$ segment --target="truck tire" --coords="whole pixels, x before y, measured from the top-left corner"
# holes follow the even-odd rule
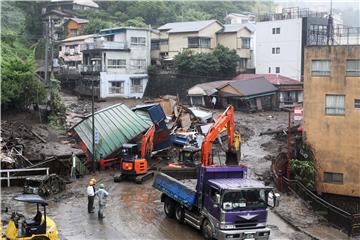
[[[206,219],[203,221],[202,228],[202,232],[204,239],[208,240],[212,240],[214,239],[213,232],[213,228],[211,224],[208,219]]]
[[[177,204],[175,211],[175,216],[176,220],[180,222],[180,223],[184,223],[185,213],[185,211],[183,207],[179,204]]]
[[[164,202],[164,211],[167,217],[172,218],[174,218],[175,214],[175,209],[176,205],[174,201],[171,199],[167,197]]]

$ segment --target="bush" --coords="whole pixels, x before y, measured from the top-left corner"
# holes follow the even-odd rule
[[[315,172],[316,174],[315,166],[313,161],[310,161],[293,159],[291,161],[291,169],[295,180],[298,180],[304,184],[304,186],[305,186],[311,190],[314,190],[315,186]]]

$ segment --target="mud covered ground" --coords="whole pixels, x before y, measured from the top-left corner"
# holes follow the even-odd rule
[[[67,185],[66,191],[49,199],[49,215],[56,221],[60,234],[60,239],[170,239],[202,239],[201,233],[189,226],[178,224],[175,220],[166,218],[163,209],[163,205],[160,201],[160,192],[151,187],[152,179],[142,185],[138,185],[131,182],[113,183],[114,172],[102,172],[75,181]],[[287,124],[287,113],[281,112],[267,112],[248,114],[237,112],[235,118],[237,128],[241,130],[242,140],[242,160],[249,168],[248,177],[264,180],[269,179],[269,170],[271,163],[271,156],[276,155],[284,143],[279,141],[268,135],[259,136],[260,132],[285,128]],[[322,221],[313,216],[313,212],[307,209],[303,203],[292,196],[285,196],[276,214],[269,210],[268,226],[271,230],[271,239],[296,239],[300,240],[312,239],[307,235],[294,229],[277,214],[284,216],[287,221],[293,222],[300,226],[321,226],[313,230],[321,233]],[[87,199],[85,191],[88,180],[92,177],[96,177],[99,183],[104,183],[110,195],[105,213],[106,217],[103,221],[98,220],[96,214],[88,214],[86,209]],[[91,111],[91,103],[87,100],[79,100],[75,97],[68,95],[64,95],[65,104],[69,107],[68,116],[69,125]],[[9,207],[9,212],[16,210],[30,214],[34,214],[34,208],[23,204],[12,201],[13,197],[21,193],[22,189],[18,187],[1,188],[1,198],[2,207]],[[141,103],[141,100],[133,100],[116,99],[109,101],[96,103],[96,109],[100,109],[116,103],[125,103],[131,107]],[[2,219],[6,221],[10,215],[2,213]],[[215,116],[221,114],[223,110],[215,111]],[[325,235],[323,239],[332,239]]]

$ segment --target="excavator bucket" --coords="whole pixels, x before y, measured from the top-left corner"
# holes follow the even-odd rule
[[[234,151],[227,151],[226,154],[226,160],[225,164],[228,166],[238,166],[240,161],[240,154],[238,152]]]

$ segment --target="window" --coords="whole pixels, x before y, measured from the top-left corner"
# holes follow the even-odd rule
[[[114,35],[109,35],[105,37],[106,39],[106,41],[114,41]]]
[[[313,75],[324,76],[330,75],[330,70],[331,62],[328,60],[312,60],[311,74]]]
[[[134,59],[130,60],[130,63],[131,67],[137,68],[140,69],[145,68],[146,64],[146,60],[144,59]]]
[[[124,59],[108,59],[108,68],[126,68],[126,60]]]
[[[211,42],[210,38],[202,37],[189,37],[188,40],[188,48],[210,48],[211,46]]]
[[[280,67],[276,67],[276,73],[280,73]]]
[[[142,93],[143,91],[142,78],[131,78],[131,93]]]
[[[145,37],[131,37],[131,45],[144,45],[145,47]]]
[[[347,60],[346,73],[346,75],[351,76],[360,76],[360,60]]]
[[[151,50],[159,50],[160,48],[160,43],[161,42],[152,40],[151,43]]]
[[[328,115],[344,115],[345,113],[345,95],[326,95],[325,98],[325,114]]]
[[[280,54],[280,47],[275,47],[277,48],[272,48],[272,54]]]
[[[324,172],[324,182],[328,183],[343,184],[343,173],[326,172]]]
[[[271,73],[271,67],[268,68],[268,73]]]
[[[240,69],[246,69],[247,67],[247,63],[248,59],[246,58],[240,58],[240,62],[239,63]]]
[[[123,94],[124,92],[124,81],[109,81],[109,93],[112,94]]]
[[[76,29],[71,29],[70,32],[71,37],[74,37],[78,35],[78,30]]]
[[[360,99],[354,99],[354,108],[356,109],[360,109]]]
[[[272,28],[272,34],[280,34],[280,28],[279,27],[277,28]]]
[[[242,46],[242,48],[249,49],[250,47],[250,38],[241,38]]]
[[[160,41],[160,45],[168,45],[168,40],[166,39],[161,39]]]

